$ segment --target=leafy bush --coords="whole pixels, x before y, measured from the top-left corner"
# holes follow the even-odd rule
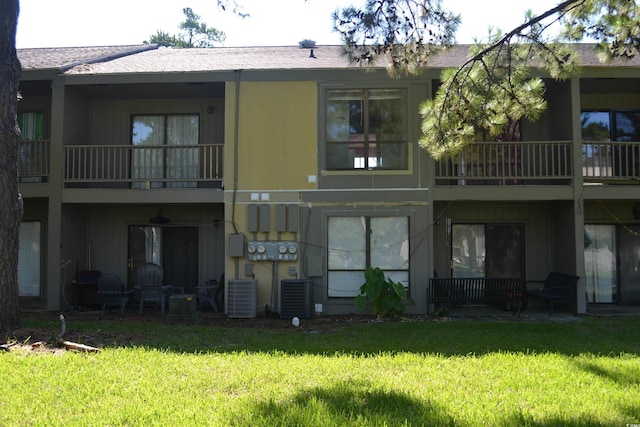
[[[365,271],[365,282],[360,288],[360,295],[356,296],[355,301],[357,307],[363,309],[369,302],[372,306],[372,313],[381,317],[392,317],[404,315],[405,310],[404,300],[408,301],[412,306],[415,302],[409,297],[402,283],[393,281],[385,278],[383,271],[379,267],[374,268],[368,267]]]

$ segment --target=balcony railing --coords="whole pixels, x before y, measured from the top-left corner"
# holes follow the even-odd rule
[[[160,188],[164,187],[179,188],[221,188],[223,173],[223,144],[200,144],[198,145],[143,145],[139,146],[127,145],[100,146],[90,145],[64,147],[64,184],[66,188]]]
[[[93,146],[64,146],[64,169],[63,174],[65,187],[138,188],[179,187],[198,187],[221,188],[223,175],[223,144],[202,144],[183,146]],[[572,180],[572,150],[570,141],[554,142],[480,142],[472,144],[453,158],[436,162],[436,185],[539,185],[570,184]],[[640,178],[640,142],[584,142],[582,146],[582,171],[585,181],[596,182],[637,182]],[[21,141],[19,152],[18,168],[21,183],[47,182],[49,178],[50,144],[49,140]]]
[[[22,140],[19,145],[18,164],[19,181],[22,183],[34,183],[47,182],[49,175],[49,161],[50,155],[49,150],[50,144],[49,140]]]
[[[558,141],[554,142],[477,142],[472,144],[452,158],[436,162],[436,169],[435,173],[437,185],[564,185],[572,183],[572,143],[568,141]]]
[[[596,182],[629,181],[635,181],[640,180],[640,142],[584,142],[582,146],[583,176],[585,181]]]

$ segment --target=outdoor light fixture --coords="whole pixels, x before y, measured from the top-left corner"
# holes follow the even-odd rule
[[[153,224],[165,224],[170,223],[171,220],[163,215],[162,213],[162,209],[160,207],[159,210],[157,214],[153,217],[149,218],[149,222]]]

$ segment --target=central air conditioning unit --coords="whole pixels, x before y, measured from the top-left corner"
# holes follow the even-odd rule
[[[313,284],[312,280],[297,279],[293,280],[281,280],[281,291],[280,318],[291,318],[295,317],[308,319],[312,317],[313,297]]]
[[[256,311],[257,305],[257,280],[244,280],[238,279],[236,280],[229,280],[227,290],[227,309],[229,318],[255,318],[257,315]]]

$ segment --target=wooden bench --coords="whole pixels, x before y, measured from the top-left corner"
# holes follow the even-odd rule
[[[570,310],[574,313],[576,312],[576,305],[577,285],[579,277],[567,274],[555,272],[551,272],[545,280],[541,281],[527,281],[527,291],[525,292],[528,297],[539,299],[545,302],[552,314],[556,305],[564,305],[569,306]],[[536,289],[529,290],[529,284],[542,284],[543,286]]]
[[[526,299],[524,293],[525,289],[522,280],[518,278],[431,278],[429,284],[429,303],[436,304],[467,305],[472,304],[493,305],[502,309],[517,312],[526,309]]]

